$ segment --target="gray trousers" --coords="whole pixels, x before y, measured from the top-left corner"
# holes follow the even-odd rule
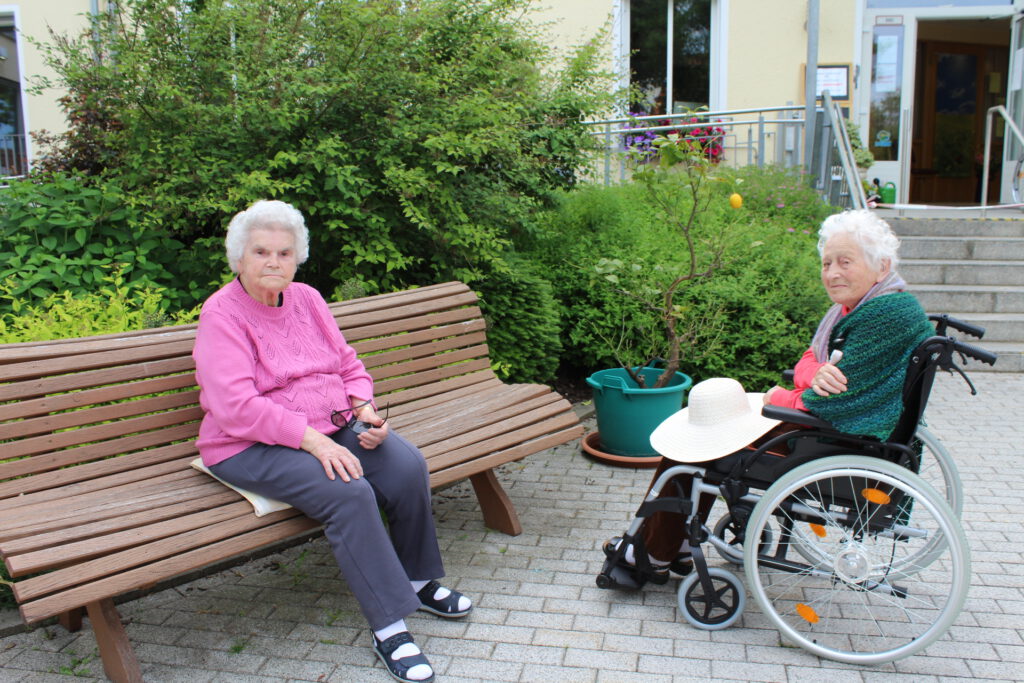
[[[432,516],[428,470],[420,450],[393,431],[375,450],[364,450],[350,429],[342,429],[331,437],[361,460],[364,476],[345,483],[336,473],[335,480],[328,479],[320,461],[305,451],[263,444],[254,445],[210,468],[217,476],[237,486],[289,504],[324,525],[324,531],[340,569],[371,628],[378,631],[414,612],[421,604],[409,580],[432,580],[445,575]],[[378,510],[383,509],[388,520],[386,527]]]

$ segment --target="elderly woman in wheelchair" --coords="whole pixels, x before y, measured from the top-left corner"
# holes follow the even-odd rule
[[[786,638],[821,656],[865,665],[909,656],[942,635],[958,614],[968,588],[968,550],[957,516],[945,498],[919,476],[925,455],[935,455],[950,490],[960,491],[952,461],[935,439],[919,428],[936,369],[953,369],[953,351],[991,363],[995,356],[943,335],[947,324],[974,333],[976,328],[943,318],[938,332],[896,272],[898,241],[886,223],[868,211],[850,211],[825,219],[819,235],[822,283],[833,303],[793,372],[794,390],[775,386],[765,394],[746,393],[737,381],[718,377],[699,383],[689,393],[688,406],[661,424],[651,436],[651,444],[663,457],[645,498],[627,532],[604,543],[606,561],[596,581],[601,588],[640,588],[646,583],[665,584],[672,573],[685,577],[678,590],[678,604],[685,619],[698,628],[719,629],[733,624],[743,612],[746,592],[740,579],[728,569],[709,566],[701,544],[710,543],[727,562],[743,565],[750,589],[763,611]],[[706,526],[711,509],[720,498],[728,510],[712,530]]]

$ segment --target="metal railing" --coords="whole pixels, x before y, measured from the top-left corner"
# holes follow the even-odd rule
[[[982,210],[988,206],[988,194],[991,152],[992,123],[995,113],[1003,117],[1006,127],[1013,134],[1021,148],[1024,149],[1024,136],[1003,104],[988,109],[986,114],[984,154],[983,161],[981,203]],[[1012,198],[1014,203],[1020,203],[1022,194],[1021,189],[1022,174],[1024,174],[1024,155],[1021,155],[1016,163],[1011,183]]]
[[[848,137],[841,121],[841,109],[828,98],[824,106],[817,110],[812,169],[803,169],[804,114],[805,108],[801,105],[643,116],[629,116],[608,120],[587,122],[592,135],[602,137],[604,142],[599,168],[605,185],[626,180],[629,174],[628,151],[637,147],[648,134],[660,134],[713,128],[721,131],[692,137],[703,142],[714,142],[721,146],[721,161],[733,167],[754,165],[761,167],[769,164],[811,172],[810,181],[823,197],[835,205],[847,207],[866,205],[863,188],[858,180]],[[842,139],[837,138],[836,131],[841,131]],[[847,164],[852,171],[852,177],[847,172]]]
[[[28,171],[27,140],[25,135],[0,135],[0,179],[25,176]]]

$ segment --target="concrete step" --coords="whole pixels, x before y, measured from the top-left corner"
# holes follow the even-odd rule
[[[957,332],[951,333],[969,343],[976,343],[984,347],[990,342],[1024,342],[1024,312],[1018,313],[989,313],[944,311],[928,310],[933,313],[946,313],[955,318],[983,327],[986,331],[984,336],[980,341]]]
[[[1024,313],[1024,286],[988,285],[970,285],[910,284],[909,289],[918,299],[927,312],[942,313],[957,311],[965,313],[965,318],[969,320],[971,315],[977,313]]]
[[[957,260],[935,259],[906,259],[899,262],[898,271],[908,282],[919,284],[983,285],[1013,285],[1024,284],[1024,260]]]
[[[901,238],[900,254],[901,260],[923,259],[986,260],[1024,260],[1024,237],[955,237],[907,236]]]
[[[1009,219],[995,220],[943,218],[922,219],[906,218],[890,218],[886,219],[896,234],[901,237],[905,236],[998,237],[1024,237],[1024,211],[1018,220]]]

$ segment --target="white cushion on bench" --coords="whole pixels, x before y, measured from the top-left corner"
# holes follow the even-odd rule
[[[276,511],[287,509],[292,507],[291,505],[280,501],[269,498],[235,486],[219,478],[208,469],[202,461],[202,457],[197,457],[189,463],[193,468],[207,474],[223,484],[237,492],[252,504],[256,516],[260,517]]]

